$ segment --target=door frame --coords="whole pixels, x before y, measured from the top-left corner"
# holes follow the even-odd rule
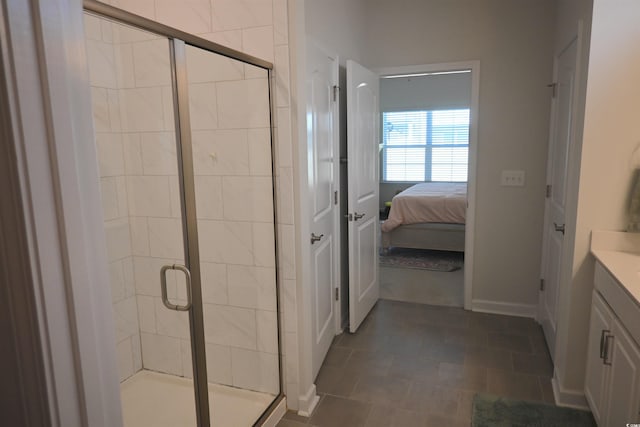
[[[479,118],[480,67],[480,60],[471,60],[469,61],[453,62],[378,68],[373,70],[381,77],[386,75],[401,74],[412,74],[432,72],[471,70],[471,100],[470,113],[471,119],[469,141],[467,196],[467,212],[465,228],[464,277],[464,308],[472,311],[473,293],[474,249],[475,241],[476,194],[477,190],[477,163],[479,144],[478,132]]]

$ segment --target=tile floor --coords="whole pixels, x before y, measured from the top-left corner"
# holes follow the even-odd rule
[[[310,418],[303,418],[289,411],[277,427],[315,426],[320,427],[394,426],[401,427],[426,426],[442,427],[470,426],[472,398],[476,392],[485,392],[508,397],[537,401],[554,402],[551,386],[552,366],[541,328],[532,319],[468,312],[463,309],[384,300],[380,300],[356,334],[343,334],[335,338],[316,381],[321,400]]]

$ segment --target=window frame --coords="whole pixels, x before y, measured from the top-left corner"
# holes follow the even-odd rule
[[[469,179],[469,153],[471,138],[471,106],[464,108],[445,108],[425,110],[421,109],[392,110],[380,112],[381,133],[382,137],[380,155],[380,182],[388,184],[409,184],[423,182],[461,182],[468,183]],[[390,113],[410,113],[413,112],[422,112],[426,113],[426,129],[425,133],[426,141],[424,144],[414,144],[396,145],[388,146],[386,143],[385,118],[385,114]],[[423,180],[419,181],[405,180],[400,181],[396,180],[387,180],[387,150],[390,148],[424,148],[424,169]],[[467,161],[466,165],[467,169],[466,180],[462,181],[442,181],[440,180],[434,181],[432,173],[433,169],[433,148],[452,148],[455,147],[467,147]],[[469,117],[467,125],[467,140],[466,144],[457,144],[453,143],[443,144],[432,144],[434,131],[433,124],[433,113],[439,111],[459,111],[465,110]]]

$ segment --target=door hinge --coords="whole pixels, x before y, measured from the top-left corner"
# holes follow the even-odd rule
[[[339,288],[335,288],[335,300],[338,301],[339,299]]]
[[[340,90],[339,86],[335,85],[334,85],[332,89],[332,93],[333,101],[336,102],[338,98],[339,88]]]
[[[551,83],[546,86],[552,88],[552,97],[555,98],[556,98],[557,94],[557,88],[558,84],[556,83]]]
[[[544,291],[545,289],[545,280],[541,278],[540,281],[540,291]]]
[[[546,188],[546,198],[550,198],[552,193],[552,185],[547,185]]]
[[[338,191],[334,191],[334,205],[337,205],[338,203]]]

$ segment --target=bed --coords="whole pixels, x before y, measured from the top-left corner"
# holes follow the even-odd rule
[[[391,247],[398,247],[453,251],[463,252],[465,244],[465,230],[467,199],[467,183],[452,183],[430,182],[417,184],[396,195],[393,199],[388,218],[381,224],[382,238],[382,249],[386,252]]]

